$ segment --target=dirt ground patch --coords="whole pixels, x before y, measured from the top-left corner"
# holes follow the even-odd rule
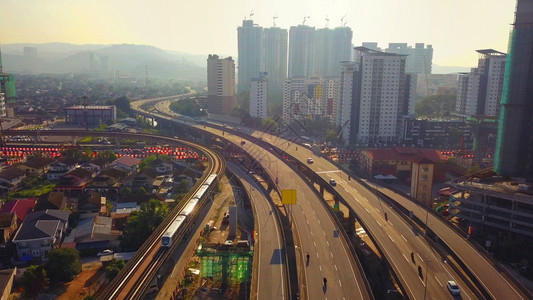
[[[57,300],[67,300],[82,299],[86,296],[94,293],[94,288],[92,288],[93,284],[98,280],[98,278],[104,274],[102,264],[98,261],[82,265],[82,272],[76,276],[73,280],[65,285],[66,289],[64,293],[58,296]]]

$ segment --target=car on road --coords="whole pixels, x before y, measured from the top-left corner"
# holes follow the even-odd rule
[[[335,179],[331,178],[329,182],[331,184],[329,185],[336,186],[336,182]]]
[[[308,164],[313,164],[313,162],[314,162],[312,158],[308,158],[307,161]]]
[[[459,287],[455,281],[448,281],[447,283],[447,287],[451,294],[454,295],[459,295],[460,293],[461,292]]]
[[[98,257],[107,255],[111,255],[113,254],[113,250],[107,249],[105,250],[104,250],[98,253],[97,255]]]

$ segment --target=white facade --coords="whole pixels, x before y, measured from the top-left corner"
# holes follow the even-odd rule
[[[252,117],[258,117],[262,119],[267,119],[267,104],[268,94],[269,82],[266,76],[262,76],[258,78],[252,78],[250,88],[250,101],[249,112]]]
[[[506,54],[490,49],[476,51],[480,54],[477,68],[472,68],[470,73],[464,73],[459,75],[457,82],[456,112],[468,116],[477,115],[481,115],[493,117],[498,117],[499,113],[499,106],[502,94],[505,69],[506,59]]]
[[[360,144],[373,146],[396,143],[400,134],[402,116],[408,115],[413,108],[416,86],[410,87],[416,80],[415,76],[405,75],[405,55],[380,52],[363,47],[357,47],[358,53],[357,60],[360,64],[360,80],[357,85],[360,89],[355,99],[356,110],[353,114],[351,127],[355,127],[355,142]]]
[[[283,95],[283,114],[282,118],[285,124],[289,124],[296,120],[319,118],[326,118],[332,123],[337,122],[337,107],[339,84],[339,77],[300,77],[298,78],[289,78],[285,81]]]
[[[498,108],[499,106],[502,94],[504,77],[506,60],[506,56],[499,56],[490,58],[489,65],[487,80],[486,96],[485,100],[484,115],[487,116],[498,116],[499,110]]]

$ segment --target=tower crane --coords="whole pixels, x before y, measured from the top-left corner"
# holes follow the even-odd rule
[[[348,21],[345,22],[344,20],[346,16],[345,14],[341,19],[341,27],[345,27],[345,26],[347,22]]]
[[[302,25],[305,25],[306,20],[311,17],[309,16],[304,16],[303,22]]]
[[[278,17],[276,14],[273,18],[273,26],[276,27],[276,25],[275,21]]]
[[[329,24],[329,20],[330,20],[327,15],[325,19],[326,21],[325,29],[326,28],[328,28]]]

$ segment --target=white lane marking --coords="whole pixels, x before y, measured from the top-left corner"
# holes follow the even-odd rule
[[[349,192],[345,187],[344,189],[348,194]]]
[[[316,247],[316,243],[317,242],[313,241],[315,247]]]
[[[336,272],[338,271],[337,267],[338,266],[334,265]]]
[[[342,286],[342,284],[340,279],[339,278],[339,284],[341,288]]]
[[[378,211],[380,214],[380,210],[377,208],[375,208],[377,212]]]
[[[402,234],[401,237],[405,240],[403,241],[407,242],[407,240]]]
[[[380,222],[376,220],[376,221],[381,228],[382,226]]]
[[[370,212],[366,207],[365,210],[367,213],[371,213]]]
[[[424,260],[417,252],[417,255],[420,259],[421,261],[425,261]]]
[[[333,259],[333,255],[331,251],[330,254]]]
[[[365,197],[363,196],[364,199],[368,202],[370,201]]]
[[[328,246],[330,246],[329,241],[326,241]]]
[[[393,238],[389,235],[390,240],[394,243],[394,242]]]
[[[317,219],[318,223],[320,224],[321,223],[319,219]]]
[[[308,220],[306,220],[308,226],[309,225],[310,225]]]
[[[322,271],[322,268],[320,264],[319,267],[320,271]]]
[[[408,263],[409,263],[409,262],[408,258],[405,256],[406,255],[402,253],[403,256]]]
[[[420,277],[421,276],[418,277],[422,283],[424,287],[426,286],[424,282]]]
[[[441,282],[438,280],[437,276],[434,276],[437,281],[440,285],[442,287],[443,286]]]
[[[357,198],[354,198],[359,204],[360,202]]]

